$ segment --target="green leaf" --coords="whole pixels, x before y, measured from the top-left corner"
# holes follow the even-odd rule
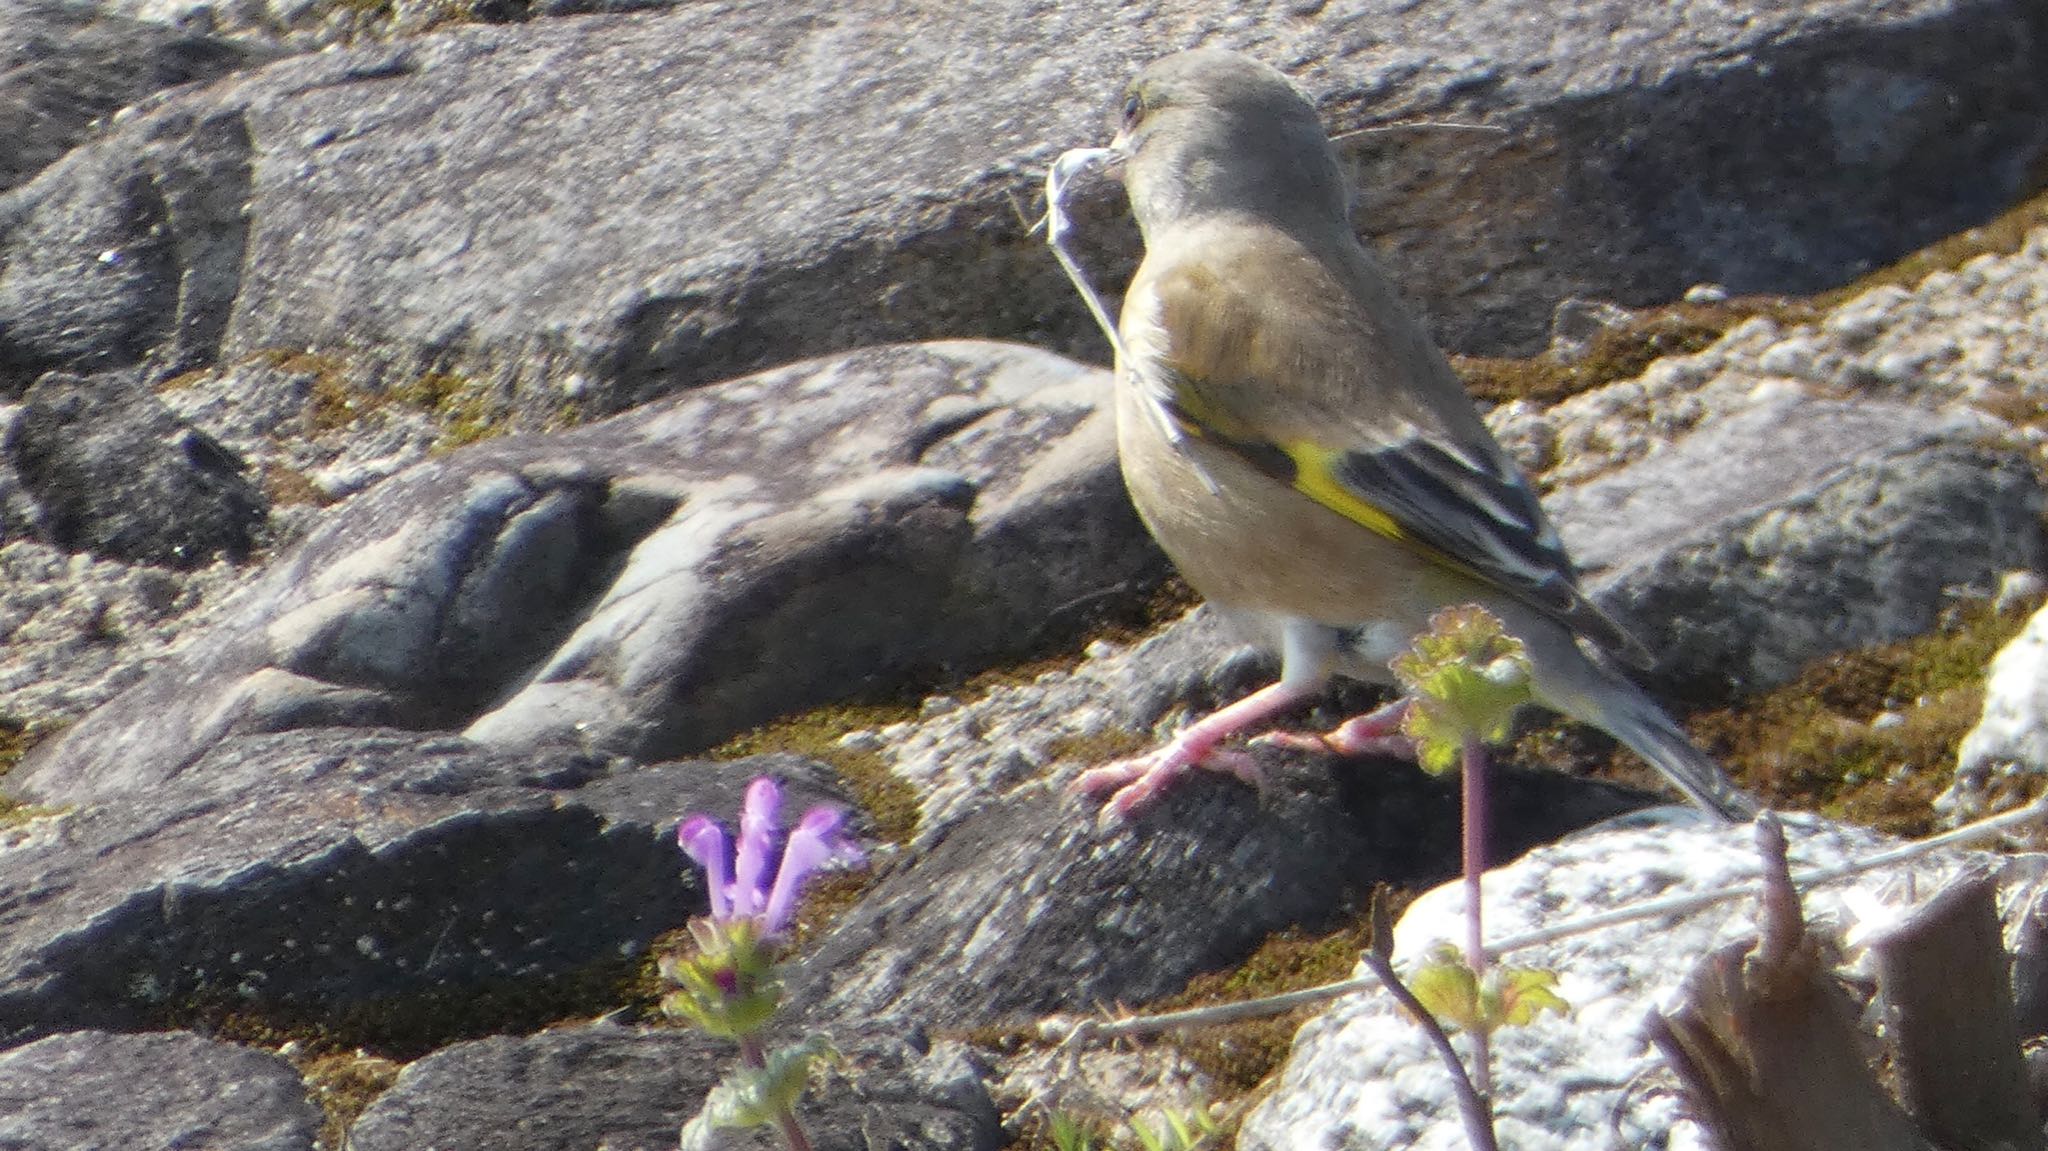
[[[1410,991],[1434,1019],[1447,1028],[1470,1031],[1476,1029],[1484,1018],[1478,979],[1453,946],[1442,944],[1432,951],[1431,960],[1405,979]]]
[[[1495,1002],[1488,1012],[1496,1026],[1525,1026],[1547,1010],[1562,1016],[1569,1014],[1570,1006],[1555,990],[1559,976],[1547,970],[1511,967],[1502,967],[1489,971],[1490,997]]]
[[[1094,1139],[1092,1133],[1076,1118],[1066,1112],[1054,1111],[1049,1114],[1049,1133],[1056,1151],[1094,1151]]]
[[[737,1067],[708,1094],[704,1107],[707,1120],[716,1127],[752,1127],[776,1124],[784,1114],[793,1114],[807,1084],[812,1065],[820,1058],[836,1054],[827,1040],[814,1035],[799,1044],[768,1053],[763,1067]]]
[[[689,927],[701,950],[696,955],[665,955],[659,962],[659,972],[672,989],[660,1000],[663,1013],[721,1037],[739,1039],[754,1035],[768,1022],[779,1005],[782,985],[771,951],[745,921],[724,925],[697,919]]]
[[[1515,710],[1533,698],[1527,657],[1521,642],[1506,633],[1497,617],[1475,604],[1443,610],[1432,617],[1430,629],[1417,637],[1410,649],[1390,664],[1411,701],[1402,730],[1415,742],[1420,764],[1434,774],[1444,774],[1458,764],[1467,741],[1494,742],[1506,739]]]
[[[1430,960],[1406,980],[1409,989],[1439,1023],[1450,1029],[1493,1032],[1505,1027],[1526,1025],[1546,1011],[1562,1015],[1569,1013],[1569,1004],[1556,993],[1557,974],[1545,970],[1507,966],[1491,966],[1482,977],[1475,974],[1452,945],[1440,944],[1432,951]]]

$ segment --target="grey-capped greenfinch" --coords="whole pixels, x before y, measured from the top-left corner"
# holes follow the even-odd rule
[[[1279,71],[1233,52],[1197,49],[1149,65],[1128,86],[1114,142],[1146,252],[1122,305],[1116,399],[1121,469],[1140,515],[1188,582],[1245,635],[1282,657],[1279,681],[1198,721],[1152,753],[1087,771],[1077,785],[1091,794],[1111,793],[1105,814],[1128,815],[1193,767],[1254,774],[1246,755],[1221,743],[1317,696],[1334,674],[1389,684],[1389,664],[1443,607],[1476,602],[1525,644],[1536,698],[1553,709],[1605,730],[1648,760],[1696,804],[1724,818],[1748,818],[1756,806],[1616,664],[1640,648],[1582,593],[1572,564],[1530,485],[1492,437],[1449,364],[1353,234],[1346,186],[1315,109]],[[1319,740],[1339,752],[1381,749],[1396,735],[1397,708],[1351,720]]]

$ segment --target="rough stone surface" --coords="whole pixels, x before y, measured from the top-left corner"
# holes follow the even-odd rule
[[[815,1148],[837,1151],[883,1151],[911,1147],[943,1151],[992,1151],[1012,1144],[980,1079],[985,1069],[960,1042],[931,1043],[915,1030],[905,1039],[900,1029],[872,1030],[865,1034],[850,1029],[823,1035],[844,1058],[826,1062],[806,1096],[800,1118]],[[788,1145],[773,1129],[736,1130],[711,1126],[701,1112],[683,1131],[680,1151],[775,1151]]]
[[[357,354],[372,377],[452,370],[505,387],[535,420],[572,398],[603,411],[770,363],[876,341],[969,333],[1101,353],[1093,326],[1018,214],[1054,153],[1101,140],[1114,95],[1140,62],[1198,42],[1246,47],[1291,69],[1326,107],[1333,130],[1421,116],[1498,122],[1504,138],[1418,129],[1350,140],[1363,193],[1358,220],[1449,344],[1465,350],[1540,349],[1554,303],[1571,295],[1648,302],[1707,279],[1741,290],[1819,288],[1991,214],[2014,198],[2043,147],[2048,46],[2029,0],[1812,0],[1767,11],[1585,0],[1560,13],[1502,0],[1439,9],[1385,0],[1226,15],[1193,3],[1106,11],[1097,5],[971,6],[883,0],[831,17],[767,0],[643,15],[455,29],[388,45],[297,57],[237,80],[173,98],[69,156],[0,207],[0,363],[103,356],[187,367],[218,351],[316,347]],[[1089,228],[1113,282],[1132,253],[1128,231]]]
[[[599,1024],[555,1029],[523,1038],[501,1037],[450,1046],[409,1066],[350,1130],[351,1145],[361,1151],[407,1151],[427,1146],[447,1151],[550,1151],[602,1147],[615,1151],[673,1151],[682,1127],[734,1061],[732,1044],[693,1032]],[[829,1036],[845,1062],[811,1086],[801,1113],[814,1147],[853,1151],[884,1151],[888,1148],[991,1149],[1004,1143],[997,1117],[974,1068],[957,1044],[930,1045],[920,1037],[848,1032]],[[734,1133],[717,1146],[755,1147],[746,1134]]]
[[[602,1147],[617,1151],[673,1151],[680,1128],[732,1060],[731,1045],[696,1032],[597,1025],[553,1029],[525,1037],[503,1036],[451,1045],[406,1067],[393,1087],[378,1098],[349,1131],[350,1145],[360,1151],[413,1151],[429,1147],[444,1151],[546,1151]]]
[[[1789,389],[1710,423],[1625,468],[1552,494],[1547,502],[1594,598],[1630,626],[1657,656],[1652,675],[1660,682],[1719,697],[1777,685],[1823,654],[1915,636],[1932,629],[1953,585],[1988,590],[2004,570],[2039,566],[2048,552],[2041,526],[2044,499],[2030,452],[2010,427],[1977,411],[1824,399]]]
[[[0,1145],[12,1151],[79,1151],[90,1148],[204,1148],[208,1151],[313,1151],[321,1120],[295,1070],[277,1057],[179,1031],[145,1036],[73,1031],[0,1053]]]
[[[1934,803],[1944,825],[1957,826],[2029,800],[2041,792],[2041,778],[2048,775],[2048,607],[2036,612],[2022,632],[1997,654],[1988,671],[1981,719],[1960,745],[1954,782]],[[2043,838],[2040,830],[2021,830],[2016,836],[2038,848]]]
[[[1981,254],[1952,271],[1935,272],[1911,287],[1884,284],[1835,307],[1817,323],[1785,325],[1764,316],[1746,321],[1697,354],[1661,358],[1639,377],[1576,396],[1543,411],[1522,403],[1497,409],[1491,421],[1502,441],[1547,488],[1568,487],[1645,457],[1678,436],[1718,419],[1763,405],[1781,403],[1788,392],[1815,394],[1847,402],[1886,401],[1938,408],[1964,402],[2009,415],[2048,399],[2048,334],[2037,321],[2048,300],[2048,228],[2036,228],[2012,254]],[[2022,433],[2039,450],[2045,435],[2031,427]]]
[[[1457,852],[1456,787],[1397,761],[1340,762],[1260,750],[1269,781],[1264,791],[1200,772],[1131,823],[1098,828],[1095,802],[1063,792],[1074,772],[1108,757],[1101,735],[1202,709],[1262,668],[1232,659],[1216,677],[1217,634],[1198,616],[1127,652],[1104,650],[1074,673],[1051,673],[969,704],[930,708],[925,720],[869,737],[927,800],[915,861],[888,874],[818,945],[791,987],[808,1017],[850,1023],[893,1015],[934,1027],[965,1028],[1118,1002],[1139,1003],[1178,991],[1193,974],[1234,963],[1273,930],[1334,922],[1375,882],[1437,874]],[[1640,806],[1644,796],[1554,775],[1501,773],[1498,850],[1509,855],[1556,834]]]
[[[9,143],[0,156],[0,193],[26,181],[93,133],[97,122],[155,92],[181,84],[206,82],[273,57],[276,52],[261,45],[233,42],[114,14],[97,5],[36,0],[8,0],[0,5],[0,139]]]
[[[14,502],[37,535],[66,550],[137,563],[187,569],[203,566],[218,556],[246,558],[268,511],[265,499],[246,476],[247,465],[210,436],[182,421],[127,373],[87,377],[52,372],[31,388],[0,439],[0,469],[11,471],[14,484],[0,479],[0,492],[18,484]],[[0,533],[10,517],[0,509]]]
[[[554,981],[624,961],[704,906],[672,838],[675,819],[687,811],[735,812],[744,783],[759,770],[778,771],[799,785],[796,802],[836,793],[818,767],[787,758],[729,764],[679,764],[635,770],[582,753],[504,754],[441,734],[311,731],[229,740],[173,779],[118,805],[42,813],[8,827],[0,844],[0,1042],[78,1027],[131,1028],[233,1008],[285,1020],[341,1017],[374,1003],[447,1001],[524,981],[530,996]],[[418,1041],[395,1010],[391,1042]]]
[[[1496,1033],[1492,1049],[1501,1145],[1525,1149],[1697,1149],[1706,1146],[1669,1079],[1649,1074],[1662,1065],[1641,1031],[1643,1021],[1713,947],[1755,932],[1753,904],[1739,899],[1694,913],[1616,927],[1514,952],[1513,964],[1554,972],[1572,1012]],[[1443,1066],[1418,1029],[1380,992],[1348,996],[1302,1028],[1277,1090],[1247,1117],[1238,1145],[1248,1151],[1285,1151],[1309,1145],[1356,1151],[1394,1147],[1447,1151],[1467,1147]],[[1489,939],[1500,940],[1646,899],[1715,889],[1754,874],[1756,857],[1750,830],[1688,823],[1595,830],[1488,872],[1483,883]],[[1909,876],[1892,869],[1806,894],[1808,924],[1833,936],[1847,930],[1852,947],[1868,931],[1896,919],[1907,899]],[[1410,971],[1432,948],[1464,939],[1462,885],[1452,884],[1423,896],[1405,915],[1396,931],[1396,965]],[[1868,853],[1878,842],[1870,833],[1801,817],[1787,824],[1793,867],[1826,866]],[[1924,899],[1962,866],[1966,857],[1949,855],[1914,865],[1910,881]],[[1999,866],[1999,856],[1967,856],[1981,866]]]
[[[202,603],[239,583],[243,575],[224,560],[192,572],[99,560],[34,541],[0,543],[0,642],[5,644],[6,658],[0,661],[0,724],[43,730],[64,726],[138,681],[181,633],[200,623]]]
[[[974,343],[863,351],[731,382],[559,436],[499,441],[430,462],[363,495],[217,610],[219,622],[122,697],[39,749],[13,782],[48,802],[77,802],[168,778],[229,732],[380,723],[456,728],[505,748],[565,741],[648,759],[700,749],[785,711],[920,676],[974,668],[1081,631],[1106,591],[1135,600],[1165,569],[1122,493],[1103,399],[1107,374],[1027,349]]]

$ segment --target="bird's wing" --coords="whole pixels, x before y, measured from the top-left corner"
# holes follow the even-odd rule
[[[1491,438],[1452,371],[1417,325],[1389,299],[1390,308],[1367,308],[1338,279],[1303,257],[1231,258],[1226,265],[1203,257],[1175,262],[1141,279],[1154,302],[1148,344],[1158,351],[1128,369],[1173,434],[1226,449],[1310,499],[1438,564],[1508,592],[1614,654],[1641,663],[1648,652],[1582,594],[1568,555],[1525,478]]]

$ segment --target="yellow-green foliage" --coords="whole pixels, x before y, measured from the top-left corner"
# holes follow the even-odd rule
[[[307,1086],[309,1096],[322,1109],[324,1119],[315,1141],[319,1151],[343,1151],[347,1131],[375,1099],[395,1083],[402,1066],[397,1062],[359,1050],[299,1056],[293,1062]]]
[[[496,399],[488,385],[453,372],[429,372],[389,390],[391,398],[433,415],[444,429],[435,445],[435,451],[446,451],[505,434],[512,429],[511,409]]]
[[[348,359],[336,354],[288,349],[263,349],[249,358],[278,370],[309,378],[309,389],[305,410],[306,429],[315,434],[345,428],[395,402],[431,415],[442,429],[434,450],[446,451],[513,431],[516,420],[511,406],[487,383],[450,371],[430,371],[379,391],[359,385]],[[577,423],[578,410],[566,403],[546,425],[552,428]]]

